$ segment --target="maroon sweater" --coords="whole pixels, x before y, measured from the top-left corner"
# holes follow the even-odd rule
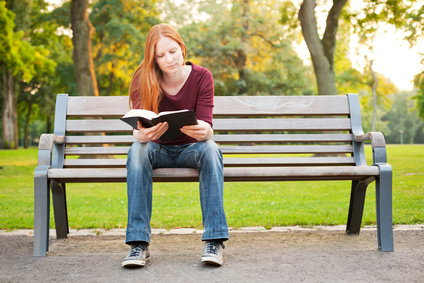
[[[191,72],[185,83],[181,89],[176,95],[172,96],[163,91],[163,97],[159,105],[159,112],[166,111],[173,111],[185,109],[194,110],[197,119],[202,120],[212,125],[214,87],[213,78],[211,72],[207,69],[189,62],[185,63],[192,66]],[[158,140],[154,142],[170,145],[179,145],[197,142],[197,140],[184,134],[180,137],[171,141],[161,142]],[[133,105],[140,105],[140,103],[133,102]]]

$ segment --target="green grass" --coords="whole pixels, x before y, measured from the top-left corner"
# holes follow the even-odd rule
[[[229,227],[260,226],[264,227],[298,225],[306,226],[346,224],[350,193],[350,181],[329,181],[327,182],[279,182],[247,183],[226,183],[224,201]],[[0,150],[0,229],[33,229],[33,174],[37,161],[37,149],[6,150]],[[127,208],[126,185],[121,183],[104,184],[67,184],[67,190],[69,221],[70,227],[78,229],[87,228],[122,228],[126,227]],[[393,168],[393,216],[394,224],[424,224],[424,145],[387,145],[388,159]],[[193,227],[202,228],[202,222],[197,183],[156,183],[154,189],[152,227],[159,228]],[[362,225],[376,225],[375,209],[375,186],[373,182],[368,188]],[[367,147],[367,160],[371,159],[371,149]],[[51,209],[51,227],[54,227],[54,217]]]

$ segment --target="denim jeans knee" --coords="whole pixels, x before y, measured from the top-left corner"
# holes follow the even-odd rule
[[[151,233],[150,224],[152,209],[152,181],[153,169],[161,167],[197,168],[199,173],[199,188],[204,231],[202,240],[207,240],[218,239],[225,240],[229,238],[226,218],[223,206],[223,163],[222,154],[218,146],[212,140],[182,145],[163,145],[160,151],[160,145],[152,142],[142,144],[137,141],[133,144],[128,154],[127,167],[128,218],[127,235],[126,242],[137,241],[143,241],[150,242],[150,237]]]

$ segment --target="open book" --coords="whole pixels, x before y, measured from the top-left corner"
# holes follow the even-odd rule
[[[194,125],[198,124],[195,114],[193,110],[165,111],[158,114],[148,110],[140,109],[132,109],[124,115],[121,120],[131,125],[134,129],[138,129],[137,121],[141,121],[142,125],[147,128],[151,127],[161,122],[168,122],[169,128],[160,138],[161,141],[168,141],[177,138],[183,134],[180,130],[183,126],[190,125]]]

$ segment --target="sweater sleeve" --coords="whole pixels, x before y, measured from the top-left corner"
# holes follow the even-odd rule
[[[198,85],[197,95],[196,112],[196,116],[198,120],[202,120],[208,123],[213,126],[212,122],[213,112],[213,106],[214,88],[213,77],[210,71],[205,68],[202,68],[202,72],[199,72]]]

